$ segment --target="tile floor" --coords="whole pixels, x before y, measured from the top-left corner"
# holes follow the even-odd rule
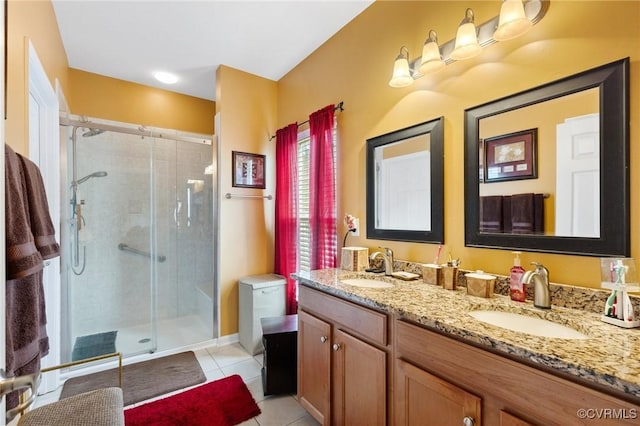
[[[276,395],[264,396],[261,381],[262,353],[252,357],[238,342],[222,346],[215,346],[194,350],[196,356],[206,377],[207,381],[211,381],[235,374],[240,375],[243,379],[262,412],[259,416],[241,424],[244,426],[315,426],[320,425],[300,405],[294,395]],[[55,391],[38,397],[34,406],[40,406],[57,400],[61,391],[61,387]],[[145,401],[138,404],[149,402]],[[164,395],[159,398],[168,396]]]

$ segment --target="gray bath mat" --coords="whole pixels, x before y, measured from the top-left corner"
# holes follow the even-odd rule
[[[128,405],[145,400],[177,390],[204,382],[206,378],[193,352],[190,351],[123,366],[123,392],[124,404]],[[62,399],[81,393],[102,388],[118,386],[118,368],[69,379],[64,383],[60,398]]]
[[[117,331],[110,331],[90,335],[77,337],[72,352],[72,361],[75,361],[116,352],[115,340],[116,340]]]

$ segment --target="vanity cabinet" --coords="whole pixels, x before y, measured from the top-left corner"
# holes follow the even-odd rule
[[[331,346],[331,325],[299,309],[298,314],[298,380],[297,391],[299,402],[317,421],[324,425],[330,424],[330,396],[331,372],[330,368]]]
[[[302,406],[322,425],[387,425],[387,390],[390,356],[387,315],[309,288],[301,285],[299,293],[298,328],[298,398]]]
[[[424,424],[433,426],[466,425],[472,426],[481,424],[477,419],[481,419],[481,398],[408,363],[401,360],[396,360],[396,400],[403,403],[396,407],[396,425],[413,425]]]
[[[503,410],[500,410],[499,417],[499,426],[534,426],[533,424],[523,420]]]
[[[640,413],[640,405],[613,396],[493,353],[402,320],[397,320],[395,328],[396,344],[396,355],[395,417],[397,425],[411,425],[412,419],[432,417],[437,418],[452,418],[451,422],[428,424],[493,425],[503,426],[591,424],[606,425],[637,424]],[[589,418],[580,418],[581,410],[589,410]],[[473,422],[463,422],[464,417],[473,418]],[[436,399],[427,403],[427,398]]]

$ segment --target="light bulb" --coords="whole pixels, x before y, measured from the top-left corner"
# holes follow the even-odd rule
[[[524,7],[522,0],[506,0],[502,3],[498,27],[493,36],[494,40],[501,41],[508,40],[519,36],[527,32],[534,24],[526,17]]]
[[[456,39],[455,46],[450,56],[453,60],[464,60],[475,56],[481,53],[482,49],[478,42],[476,28],[474,22],[474,15],[472,9],[468,8],[466,11],[465,16],[458,29]]]
[[[425,42],[422,53],[421,64],[418,71],[422,74],[432,73],[440,70],[444,68],[446,64],[442,59],[437,41],[437,35],[434,30],[430,30],[429,36]]]
[[[388,84],[392,87],[405,87],[410,85],[414,82],[409,68],[408,53],[408,49],[404,46],[395,61],[394,66],[392,77]],[[406,55],[402,52],[407,51]]]

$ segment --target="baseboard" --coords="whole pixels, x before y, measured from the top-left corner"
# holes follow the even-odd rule
[[[219,337],[217,340],[218,346],[223,346],[239,342],[239,334],[237,333]]]

